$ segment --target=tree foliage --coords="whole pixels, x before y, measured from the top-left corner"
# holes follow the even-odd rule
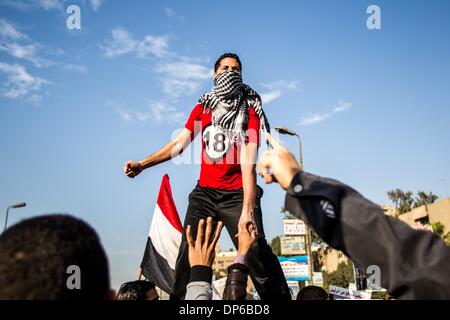
[[[398,188],[387,192],[388,197],[391,201],[399,214],[402,214],[410,211],[414,208],[419,207],[423,205],[428,205],[434,203],[439,197],[431,192],[427,193],[423,191],[418,191],[416,196],[414,199],[412,191],[405,192]]]
[[[323,273],[324,289],[329,290],[329,285],[333,285],[345,288],[348,288],[349,284],[354,282],[354,278],[353,267],[351,263],[340,262],[335,272],[328,272],[324,271]]]
[[[446,245],[450,246],[450,232],[447,232],[445,235],[445,228],[443,224],[439,222],[435,222],[437,223],[433,223],[432,226],[433,231],[436,235],[440,237],[445,241]]]
[[[422,191],[419,191],[415,200],[414,205],[415,208],[424,205],[428,205],[434,203],[438,198],[438,196],[433,194],[432,192],[428,193],[428,194]]]
[[[280,256],[281,254],[281,240],[279,236],[277,236],[271,240],[270,246],[272,250],[272,251],[276,256]]]
[[[411,211],[412,207],[414,201],[412,197],[412,192],[404,192],[400,189],[395,189],[387,192],[389,198],[400,215],[401,214],[406,213],[406,212]]]

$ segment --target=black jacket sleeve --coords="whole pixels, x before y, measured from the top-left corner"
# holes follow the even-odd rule
[[[248,274],[249,272],[248,268],[244,264],[236,263],[229,266],[228,270],[228,274],[222,300],[245,300],[247,293],[246,291]]]
[[[450,299],[450,248],[445,246],[444,241],[431,232],[415,230],[400,220],[385,215],[381,207],[368,200],[352,188],[338,181],[313,175],[305,172],[300,172],[293,179],[287,191],[285,202],[285,209],[304,221],[329,245],[334,248],[340,250],[352,260],[359,269],[366,270],[370,266],[376,266],[380,268],[381,285],[394,297],[405,299]]]

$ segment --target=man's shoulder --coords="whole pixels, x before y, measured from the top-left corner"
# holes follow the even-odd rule
[[[203,112],[203,104],[202,106],[201,102],[199,102],[193,107],[192,112],[199,113]]]

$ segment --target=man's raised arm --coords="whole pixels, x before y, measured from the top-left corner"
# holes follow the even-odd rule
[[[181,154],[189,145],[197,133],[192,136],[193,134],[189,129],[183,128],[182,132],[174,139],[156,152],[148,156],[139,162],[131,160],[126,162],[123,168],[125,173],[128,177],[133,178],[139,174],[144,170],[151,167],[159,164],[171,159]]]

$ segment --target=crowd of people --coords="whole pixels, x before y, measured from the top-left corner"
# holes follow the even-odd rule
[[[381,284],[392,297],[399,299],[450,299],[450,248],[446,247],[443,241],[431,232],[413,229],[401,221],[385,216],[381,208],[365,198],[353,189],[335,180],[319,177],[302,171],[292,154],[268,134],[267,139],[274,148],[263,154],[258,164],[258,172],[266,183],[278,182],[286,192],[285,206],[291,213],[304,220],[329,245],[344,252],[360,268],[378,264],[381,270]],[[111,288],[107,256],[95,230],[85,222],[72,216],[56,214],[31,218],[10,227],[0,237],[0,299],[85,299],[154,300],[159,298],[155,285],[148,281],[140,280],[123,284],[117,294]],[[222,222],[214,223],[212,218],[199,220],[196,237],[191,234],[192,226],[188,226],[185,234],[188,245],[188,255],[190,267],[190,276],[185,295],[186,300],[212,300],[211,282],[215,248],[223,226]],[[233,263],[229,268],[223,300],[245,300],[248,275],[247,257],[257,238],[256,230],[250,221],[245,225],[238,225],[238,253]],[[297,296],[298,300],[327,298],[327,294],[323,289],[311,286],[303,288]],[[74,279],[72,273],[68,271],[70,266],[77,266],[81,272],[79,279]],[[69,285],[72,280],[76,286]]]

